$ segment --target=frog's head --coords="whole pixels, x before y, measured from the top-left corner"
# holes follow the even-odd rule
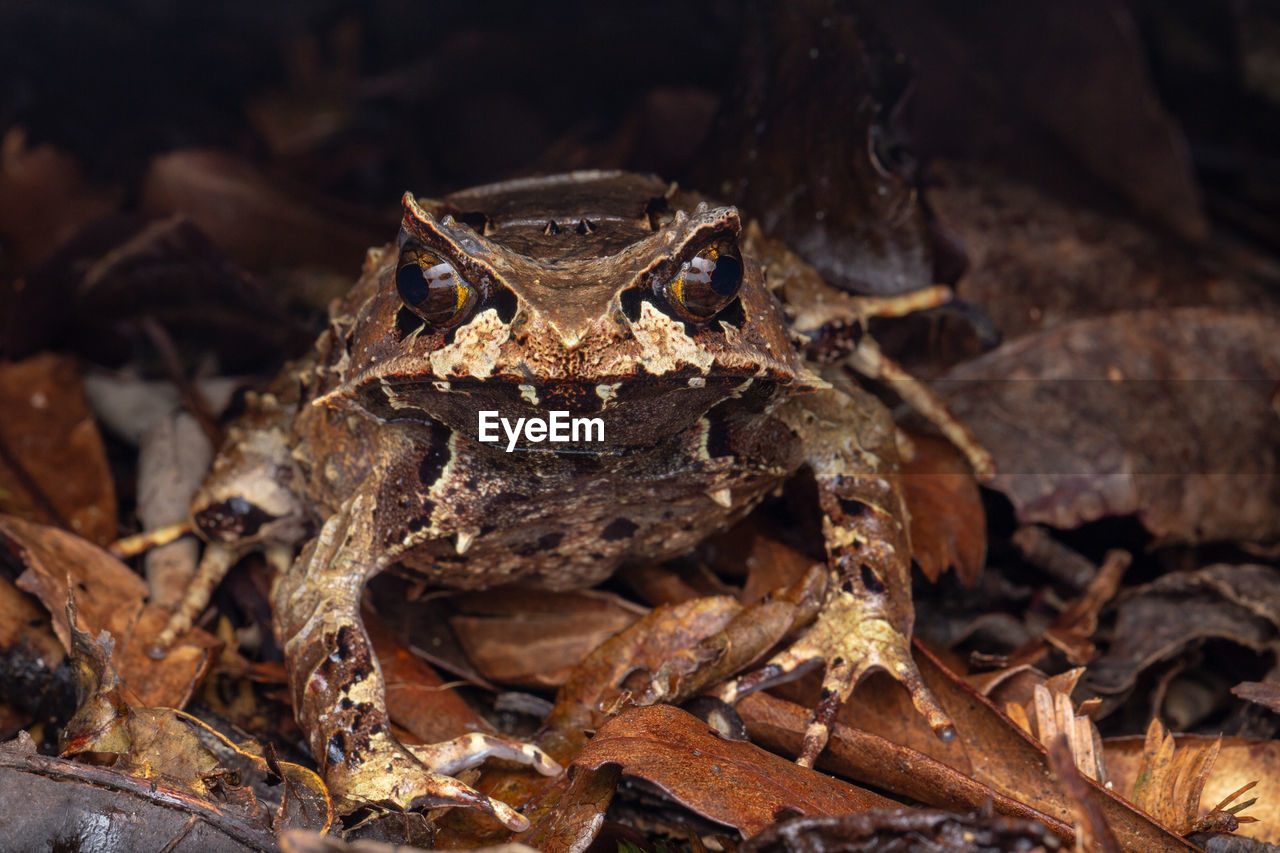
[[[327,400],[347,400],[380,419],[434,419],[475,439],[483,410],[504,418],[545,418],[554,411],[603,420],[605,441],[597,444],[531,445],[533,449],[615,452],[654,444],[685,428],[723,400],[740,397],[766,402],[777,388],[814,382],[795,353],[780,305],[766,288],[761,267],[739,244],[741,224],[737,208],[701,205],[671,211],[654,180],[616,173],[577,173],[479,188],[424,206],[408,193],[403,197],[404,217],[396,250],[385,254],[376,290],[353,317],[342,384]]]

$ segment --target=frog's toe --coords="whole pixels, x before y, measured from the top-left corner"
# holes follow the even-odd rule
[[[543,775],[551,776],[558,775],[563,769],[553,758],[534,745],[483,733],[472,733],[448,741],[432,744],[405,746],[417,759],[437,773],[449,775],[478,765],[488,757],[497,757],[530,766]]]

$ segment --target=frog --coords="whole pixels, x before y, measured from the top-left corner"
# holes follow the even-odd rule
[[[262,549],[279,570],[271,593],[274,631],[282,644],[295,713],[328,785],[340,804],[409,808],[460,806],[482,810],[517,832],[528,824],[518,811],[459,782],[456,774],[494,754],[555,775],[560,765],[532,745],[481,732],[431,746],[403,743],[392,733],[381,670],[361,618],[363,588],[384,571],[456,590],[518,583],[559,590],[592,586],[625,566],[677,557],[740,520],[802,469],[813,473],[826,556],[825,592],[815,622],[788,647],[719,691],[727,700],[812,667],[824,667],[821,700],[813,711],[799,761],[810,766],[826,743],[831,720],[865,673],[883,669],[906,688],[920,714],[945,739],[952,722],[923,683],[911,655],[910,539],[899,468],[898,434],[887,406],[860,385],[833,381],[827,329],[864,326],[869,303],[825,287],[806,264],[768,240],[732,206],[719,204],[647,174],[581,171],[484,185],[432,200],[405,193],[397,241],[368,250],[358,282],[332,308],[312,352],[288,366],[235,423],[192,507],[192,520],[208,544],[194,583],[155,645],[162,650],[192,622],[226,568],[249,549]],[[839,336],[850,356],[888,363],[858,334]]]

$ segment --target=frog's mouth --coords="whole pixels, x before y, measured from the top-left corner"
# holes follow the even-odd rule
[[[386,379],[363,386],[356,394],[359,406],[381,420],[439,422],[473,439],[484,442],[484,425],[505,419],[510,423],[569,418],[598,421],[604,436],[596,429],[578,431],[579,440],[555,441],[548,439],[542,450],[621,452],[631,448],[652,446],[695,424],[708,410],[727,399],[738,398],[749,408],[764,407],[787,377],[751,377],[694,373],[685,375],[610,377],[597,382],[565,381],[534,383],[517,377],[436,381]]]

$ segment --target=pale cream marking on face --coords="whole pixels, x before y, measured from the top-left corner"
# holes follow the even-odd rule
[[[449,392],[451,389],[451,383],[448,381],[433,381],[434,386],[438,391],[445,392]]]
[[[704,388],[706,383],[705,377],[690,377],[687,381],[688,387],[693,388]]]
[[[518,389],[521,397],[534,406],[539,405],[540,399],[537,394],[536,387],[531,384],[519,384]]]
[[[713,355],[696,344],[685,331],[683,324],[672,319],[648,302],[641,304],[640,318],[632,324],[632,332],[640,347],[640,361],[648,372],[655,375],[662,375],[689,364],[704,374],[708,373],[714,362]]]
[[[430,354],[429,359],[433,373],[438,376],[468,376],[480,379],[488,378],[493,373],[502,345],[509,339],[510,327],[500,319],[496,309],[491,308],[480,313],[472,320],[457,330],[453,343]]]

